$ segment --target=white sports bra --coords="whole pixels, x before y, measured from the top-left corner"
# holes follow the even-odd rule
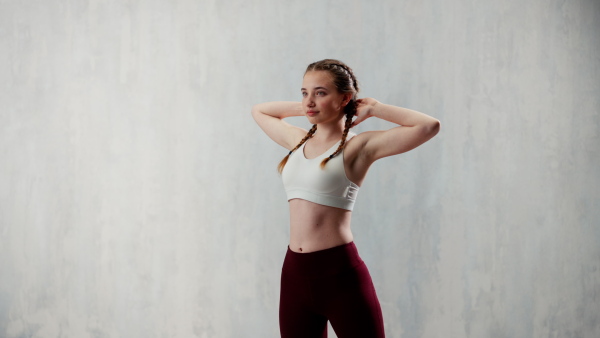
[[[343,150],[336,156],[328,161],[324,169],[320,169],[320,164],[324,158],[332,154],[339,145],[340,140],[321,155],[312,159],[307,159],[304,154],[304,147],[306,142],[294,152],[290,156],[282,172],[282,180],[287,195],[288,201],[295,198],[302,199],[319,204],[348,210],[352,210],[354,205],[359,188],[359,186],[348,179],[345,172],[343,158]],[[347,140],[351,139],[356,134],[349,134]]]

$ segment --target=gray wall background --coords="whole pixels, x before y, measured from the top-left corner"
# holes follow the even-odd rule
[[[288,211],[283,188],[274,167],[286,152],[261,132],[249,115],[252,104],[274,100],[298,100],[302,75],[307,63],[328,57],[339,58],[353,67],[362,86],[361,96],[421,111],[442,120],[442,132],[419,149],[375,163],[360,192],[352,221],[356,243],[371,272],[381,302],[388,337],[599,337],[600,327],[600,2],[591,0],[549,1],[253,1],[5,1],[0,2],[0,337],[278,337],[279,273],[288,241]],[[388,122],[369,119],[356,132],[392,127]],[[291,122],[307,127],[304,118],[294,118]]]

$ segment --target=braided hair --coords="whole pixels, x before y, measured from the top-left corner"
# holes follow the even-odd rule
[[[358,83],[352,69],[342,62],[338,60],[330,59],[326,59],[309,64],[304,74],[310,71],[328,71],[332,76],[335,87],[341,93],[352,93],[352,97],[348,103],[343,109],[344,114],[346,118],[345,125],[340,144],[334,153],[325,158],[320,164],[321,169],[325,168],[328,161],[338,155],[344,149],[346,142],[348,132],[352,123],[352,119],[356,113],[357,106],[356,97],[359,90]],[[309,131],[305,137],[299,143],[299,144],[286,155],[278,165],[278,171],[281,173],[291,154],[310,138],[313,136],[317,128],[316,123]]]
[[[298,145],[290,151],[289,152],[282,160],[279,164],[278,167],[278,172],[281,173],[286,164],[288,160],[290,155],[295,151],[304,143],[310,138],[313,136],[317,128],[317,124],[314,124],[305,137],[300,141]]]

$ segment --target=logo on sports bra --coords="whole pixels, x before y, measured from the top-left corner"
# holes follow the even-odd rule
[[[354,185],[352,185],[346,187],[344,193],[344,197],[353,201],[357,198],[356,197],[358,190]]]

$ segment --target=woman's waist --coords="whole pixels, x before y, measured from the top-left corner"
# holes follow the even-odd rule
[[[289,246],[287,251],[283,266],[283,271],[291,274],[309,278],[335,274],[350,268],[353,268],[363,263],[363,262],[353,241],[347,243],[321,250],[305,253],[294,252]]]
[[[322,250],[349,243],[354,239],[351,231],[349,222],[336,223],[318,222],[313,223],[309,222],[296,222],[292,221],[290,225],[290,247],[294,252],[305,253]]]
[[[296,217],[290,217],[290,239],[292,243],[303,244],[308,250],[308,246],[315,247],[319,247],[318,249],[326,248],[327,245],[331,246],[343,244],[352,240],[352,234],[350,224],[350,219],[341,218],[326,218]]]
[[[324,205],[301,199],[293,199],[289,201],[290,213],[290,219],[292,223],[307,224],[334,225],[341,225],[350,224],[352,211],[335,207]]]

